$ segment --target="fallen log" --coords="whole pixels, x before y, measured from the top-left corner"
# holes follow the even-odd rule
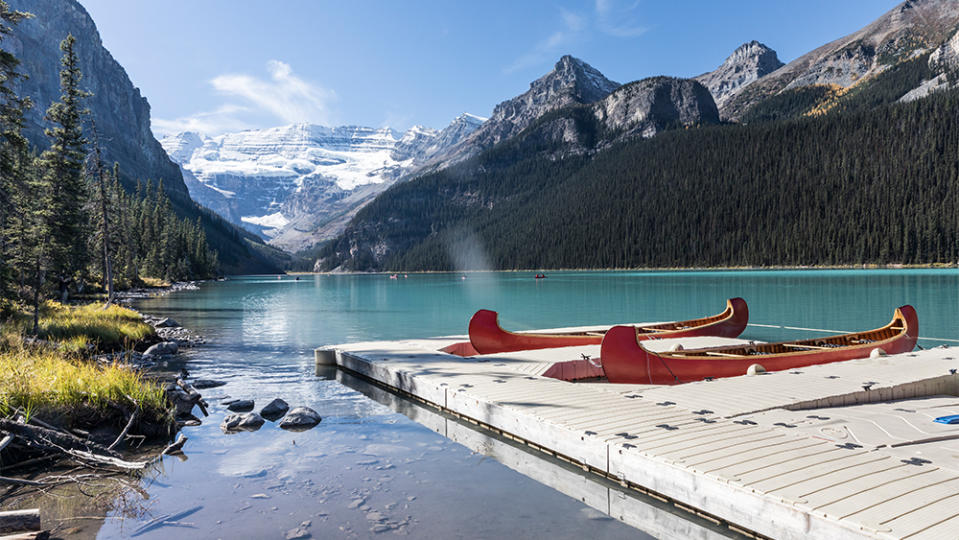
[[[0,418],[0,431],[15,435],[25,441],[53,450],[77,450],[83,452],[90,452],[120,458],[118,453],[103,446],[89,441],[85,441],[62,431],[56,431],[38,426],[34,426],[17,423],[5,418]]]
[[[29,532],[19,533],[16,534],[0,536],[0,540],[45,540],[49,539],[49,531],[33,531]]]
[[[69,435],[69,433],[65,430],[56,426],[49,424],[41,420],[34,415],[30,415],[18,407],[14,407],[13,411],[24,418],[26,423],[31,424],[48,429]]]
[[[0,512],[0,533],[7,533],[27,531],[39,531],[41,528],[40,509],[29,509],[27,510],[17,510]]]

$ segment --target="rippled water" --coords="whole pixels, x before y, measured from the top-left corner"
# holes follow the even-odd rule
[[[636,538],[639,531],[592,508],[587,496],[566,495],[533,479],[537,473],[487,457],[499,443],[475,443],[457,427],[430,428],[422,415],[400,414],[394,401],[370,398],[371,393],[334,375],[316,377],[312,351],[317,346],[358,340],[393,339],[465,333],[468,317],[479,307],[499,309],[503,326],[513,329],[690,318],[722,311],[727,297],[742,296],[749,302],[751,322],[799,327],[844,330],[868,329],[887,323],[895,307],[909,302],[919,310],[920,336],[959,340],[959,272],[950,269],[913,271],[580,272],[552,273],[543,281],[525,273],[419,274],[394,280],[382,275],[239,278],[140,302],[139,307],[149,313],[171,317],[209,338],[210,344],[190,352],[188,367],[198,378],[226,380],[227,386],[204,391],[214,407],[202,427],[187,428],[186,462],[170,458],[142,484],[148,499],[138,501],[148,513],[140,519],[120,519],[116,509],[97,532],[100,538],[128,537],[152,517],[197,509],[176,523],[144,532],[136,538],[280,538],[306,520],[313,538],[346,538],[399,535],[421,538]],[[268,423],[259,432],[223,435],[217,426],[225,414],[216,397],[255,398],[258,408],[275,397],[316,409],[325,418],[318,428],[302,433],[287,433]],[[744,336],[763,340],[807,336],[810,332],[751,326]],[[645,527],[634,518],[630,523],[657,535],[656,522],[670,522],[653,514]],[[920,341],[928,347],[946,342]]]

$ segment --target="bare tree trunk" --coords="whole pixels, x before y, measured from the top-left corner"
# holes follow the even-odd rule
[[[102,246],[103,244],[104,278],[104,284],[107,290],[107,301],[104,309],[113,303],[114,297],[111,254],[110,249],[111,241],[107,194],[103,172],[101,154],[95,122],[96,121],[92,121],[92,128],[94,139],[94,172],[97,180],[100,199]]]
[[[39,310],[41,289],[45,277],[41,267],[42,249],[40,254],[38,254],[35,261],[35,272],[34,279],[35,279],[33,295],[33,324],[32,335],[36,336],[39,332]]]

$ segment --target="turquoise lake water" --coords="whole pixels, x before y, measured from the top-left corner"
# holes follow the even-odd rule
[[[137,303],[139,310],[173,318],[206,337],[211,343],[188,352],[186,367],[198,378],[224,380],[228,385],[204,392],[213,408],[202,426],[187,429],[186,462],[169,459],[144,482],[152,516],[201,506],[188,520],[195,524],[186,532],[162,526],[137,538],[165,538],[172,533],[201,538],[282,538],[287,531],[308,520],[313,538],[360,538],[394,534],[416,538],[636,538],[639,531],[558,492],[476,451],[446,439],[335,375],[315,376],[312,349],[323,345],[362,340],[395,339],[466,333],[467,320],[479,307],[498,310],[503,327],[516,330],[562,326],[687,319],[721,312],[728,297],[741,296],[749,302],[750,323],[848,331],[876,328],[890,321],[895,307],[911,303],[918,311],[921,337],[953,341],[919,340],[923,347],[959,345],[959,270],[920,270],[613,272],[550,272],[545,280],[534,280],[531,273],[420,274],[394,280],[385,275],[262,276],[237,278]],[[217,426],[225,413],[217,397],[255,398],[258,408],[274,397],[316,409],[325,418],[318,428],[304,433],[287,433],[268,423],[259,432],[224,435]],[[750,325],[743,337],[761,340],[795,339],[814,336],[814,332]],[[126,537],[140,523],[110,518],[98,529],[100,538]]]
[[[411,338],[465,333],[469,318],[479,307],[500,311],[500,324],[511,330],[578,325],[687,319],[722,312],[727,298],[737,296],[747,299],[751,323],[847,331],[876,328],[890,321],[895,307],[909,303],[918,310],[921,336],[959,340],[959,270],[708,271],[700,272],[555,272],[537,281],[528,273],[413,274],[393,280],[384,275],[325,275],[293,277],[248,277],[203,285],[201,290],[181,293],[143,304],[144,308],[178,313],[184,323],[212,337],[221,335],[235,342],[239,337],[250,347],[269,347],[294,351],[326,344],[362,340]],[[749,327],[746,337],[761,339],[794,338],[807,332]]]

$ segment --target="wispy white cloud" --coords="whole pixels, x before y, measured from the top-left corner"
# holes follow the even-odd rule
[[[157,136],[161,137],[189,131],[196,132],[207,135],[216,135],[227,132],[244,130],[252,127],[249,123],[240,119],[238,115],[250,112],[250,108],[233,105],[224,105],[213,111],[198,113],[190,116],[173,119],[166,119],[156,118],[152,119],[152,129]]]
[[[529,51],[518,58],[511,64],[504,69],[504,73],[511,73],[552,60],[560,50],[572,44],[584,30],[586,26],[586,17],[560,7],[561,27],[539,42]]]
[[[244,74],[229,74],[218,76],[211,80],[212,86],[224,95],[240,97],[283,120],[290,123],[299,122],[328,123],[331,117],[329,105],[336,95],[331,91],[303,80],[294,74],[290,64],[271,59],[267,65],[271,80],[264,80]]]
[[[245,74],[225,74],[217,76],[210,80],[210,84],[215,91],[228,98],[237,99],[243,104],[226,103],[212,111],[201,112],[190,116],[174,119],[153,119],[153,130],[161,135],[186,131],[197,131],[207,135],[215,135],[230,131],[236,131],[260,125],[265,120],[277,123],[289,123],[304,122],[330,125],[335,118],[330,105],[337,99],[333,91],[305,80],[296,75],[289,64],[275,59],[267,63],[268,79]]]
[[[647,28],[641,25],[638,12],[639,0],[631,0],[627,2],[620,0],[595,0],[594,9],[590,12],[578,13],[559,7],[559,27],[504,69],[504,73],[510,73],[555,60],[559,55],[567,53],[570,46],[587,39],[595,32],[617,38],[627,38],[636,37],[646,32]]]
[[[640,23],[638,12],[639,0],[630,0],[626,2],[619,0],[595,0],[595,9],[598,29],[605,34],[615,37],[625,38],[636,37],[645,33],[649,29]]]

